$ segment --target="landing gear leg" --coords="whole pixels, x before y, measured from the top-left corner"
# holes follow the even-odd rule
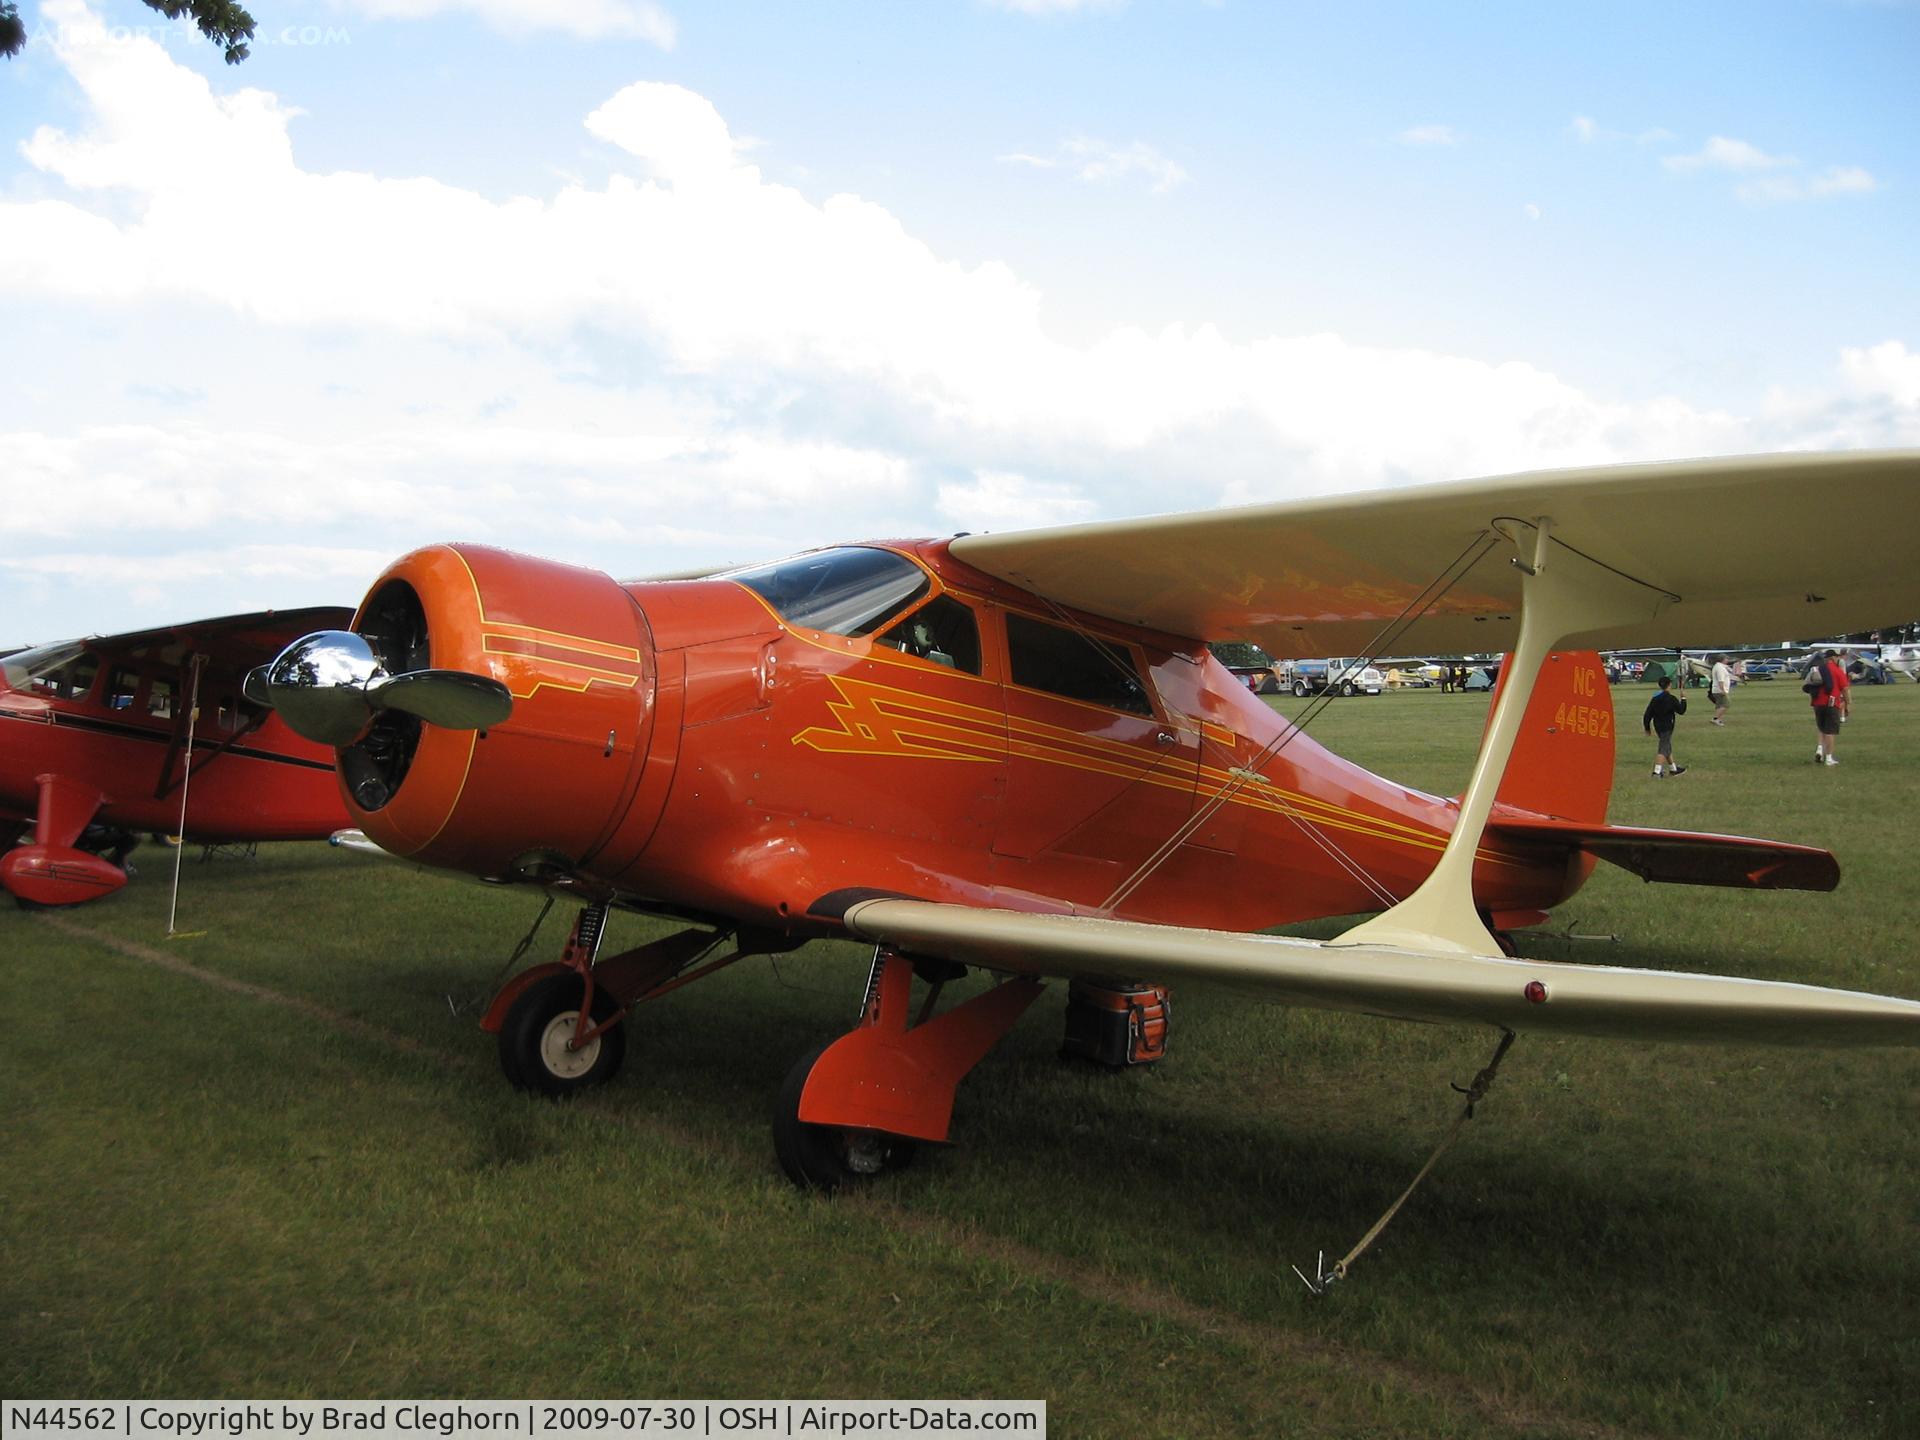
[[[504,1074],[513,1086],[561,1098],[611,1079],[623,1063],[626,1038],[624,1027],[610,1023],[623,1008],[603,989],[596,986],[592,969],[608,913],[604,905],[589,905],[577,917],[560,965],[520,991],[510,1004],[499,1027],[499,1059]]]
[[[612,1079],[625,1057],[628,1013],[637,1005],[669,993],[753,953],[772,953],[781,947],[763,936],[745,937],[733,931],[691,927],[605,959],[598,958],[609,906],[591,903],[580,912],[559,962],[534,967],[515,976],[496,994],[480,1026],[497,1036],[501,1069],[513,1086],[560,1098]],[[736,941],[732,951],[689,970],[729,937]]]
[[[798,1186],[825,1191],[908,1163],[916,1141],[945,1142],[957,1085],[1009,1030],[1044,987],[1030,976],[1008,980],[936,1017],[911,1023],[908,1012],[915,965],[898,953],[883,947],[876,950],[860,1022],[853,1031],[805,1057],[789,1074],[778,1099],[773,1126],[776,1150],[785,1173]]]

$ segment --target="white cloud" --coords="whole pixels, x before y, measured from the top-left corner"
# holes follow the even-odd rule
[[[1870,347],[1845,349],[1842,353],[1842,372],[1852,387],[1865,395],[1883,397],[1899,406],[1920,412],[1920,352],[1911,350],[1902,341],[1890,340]]]
[[[1460,137],[1452,126],[1444,124],[1425,124],[1405,129],[1396,137],[1401,143],[1419,147],[1445,147],[1460,144]]]
[[[426,19],[452,13],[471,13],[495,29],[514,36],[540,29],[554,29],[588,39],[621,36],[643,39],[663,49],[672,49],[676,40],[676,24],[665,9],[649,0],[338,0],[347,7],[375,18]]]
[[[1530,221],[1537,221],[1541,219],[1542,215],[1541,207],[1537,204],[1529,202],[1522,206],[1524,216]]]
[[[974,531],[1014,529],[1065,523],[1094,517],[1098,506],[1074,486],[1033,480],[1010,471],[978,471],[970,482],[943,482],[938,488],[936,506],[938,513],[953,523]]]
[[[1660,127],[1652,127],[1633,133],[1602,127],[1592,116],[1576,115],[1570,123],[1569,129],[1582,144],[1611,143],[1629,140],[1638,145],[1664,144],[1675,138],[1670,131]]]
[[[1792,167],[1799,163],[1794,157],[1770,155],[1746,141],[1714,135],[1697,153],[1664,157],[1662,162],[1668,169],[1680,173],[1691,173],[1703,170],[1713,170],[1747,174]]]
[[[1816,176],[1772,175],[1745,182],[1736,187],[1736,195],[1750,203],[1767,204],[1870,194],[1880,187],[1872,173],[1858,166],[1832,167]]]
[[[1188,181],[1187,172],[1152,146],[1138,141],[1123,145],[1083,136],[1062,141],[1052,157],[1020,151],[999,156],[1000,162],[1044,170],[1067,169],[1085,182],[1099,182],[1137,177],[1147,180],[1153,193],[1163,193]]]
[[[1662,164],[1672,171],[1685,174],[1714,171],[1747,177],[1734,187],[1734,194],[1749,204],[1772,204],[1870,194],[1879,188],[1879,181],[1867,170],[1858,166],[1832,166],[1814,176],[1800,173],[1800,161],[1792,156],[1770,154],[1745,141],[1715,135],[1696,153],[1663,157]]]
[[[85,120],[69,134],[43,128],[26,146],[42,199],[0,200],[0,304],[117,321],[136,333],[164,334],[169,376],[190,376],[207,400],[153,423],[118,424],[119,383],[0,439],[9,553],[193,557],[294,536],[300,546],[352,558],[456,536],[508,544],[629,574],[759,557],[838,537],[1125,514],[1552,466],[1902,435],[1884,389],[1746,418],[1674,399],[1627,405],[1592,396],[1539,367],[1352,342],[1332,333],[1230,339],[1206,323],[1115,329],[1088,344],[1060,341],[1042,323],[1042,295],[1004,265],[945,260],[882,206],[847,194],[816,201],[764,177],[707,99],[670,84],[630,85],[586,116],[589,132],[619,152],[606,183],[557,182],[551,193],[499,201],[435,180],[304,169],[287,130],[292,107],[259,89],[221,95],[151,42],[84,43],[93,18],[77,0],[55,0],[67,37],[51,44],[86,99]],[[1082,143],[1046,158],[1060,169],[1178,183],[1151,148]],[[98,604],[70,574],[20,569],[0,569],[0,613],[21,624],[26,602]],[[193,317],[246,337],[273,371],[245,388]],[[334,576],[290,585],[277,603],[355,599]],[[256,604],[235,582],[172,608],[183,614]],[[1905,351],[1854,366],[1863,374],[1905,375]]]

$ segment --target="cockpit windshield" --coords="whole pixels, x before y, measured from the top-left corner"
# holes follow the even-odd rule
[[[726,576],[760,594],[786,622],[835,634],[860,637],[871,633],[927,593],[932,584],[924,571],[901,556],[885,550],[861,547],[843,547],[810,553]]]
[[[71,640],[20,651],[0,659],[0,668],[9,687],[14,690],[63,698],[78,698],[88,693],[98,670],[98,660],[85,652],[82,642]]]

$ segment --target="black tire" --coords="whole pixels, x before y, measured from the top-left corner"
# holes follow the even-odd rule
[[[777,1096],[772,1126],[776,1153],[785,1174],[798,1188],[828,1193],[910,1165],[917,1150],[916,1142],[900,1137],[845,1130],[803,1122],[797,1117],[801,1096],[813,1068],[832,1041],[805,1055],[788,1073]]]
[[[1295,680],[1292,689],[1293,695],[1297,698],[1307,698],[1310,689],[1304,680]]]
[[[1342,683],[1340,691],[1341,695],[1346,698],[1352,698],[1356,693],[1356,687],[1353,681],[1349,680]]]
[[[602,1033],[581,1051],[571,1055],[562,1048],[578,1011],[584,986],[578,974],[554,974],[532,985],[510,1007],[499,1034],[499,1059],[504,1076],[517,1088],[561,1099],[612,1079],[624,1061],[627,1029],[624,1022]],[[596,987],[591,1013],[596,1023],[612,1016],[619,1008],[610,995]]]

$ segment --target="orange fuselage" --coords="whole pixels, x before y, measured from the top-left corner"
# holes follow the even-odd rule
[[[1163,923],[1241,930],[1384,908],[1428,874],[1454,822],[1454,803],[1389,782],[1328,752],[1247,690],[1200,642],[1070,613],[955,561],[943,541],[883,545],[925,573],[923,592],[868,635],[843,634],[791,622],[750,586],[731,578],[620,585],[601,573],[473,546],[434,546],[402,558],[376,583],[353,628],[423,634],[431,665],[498,677],[515,697],[511,718],[483,733],[400,724],[341,754],[341,782],[354,823],[392,852],[493,879],[568,876],[645,904],[792,930],[827,929],[852,891],[1042,911],[1074,910]],[[1018,680],[1008,623],[1097,640],[1139,679],[1131,707],[1096,704]],[[1562,853],[1513,850],[1485,840],[1476,871],[1476,900],[1495,915],[1535,913],[1567,897],[1591,867]],[[929,659],[888,638],[938,601],[977,624],[977,653]]]

